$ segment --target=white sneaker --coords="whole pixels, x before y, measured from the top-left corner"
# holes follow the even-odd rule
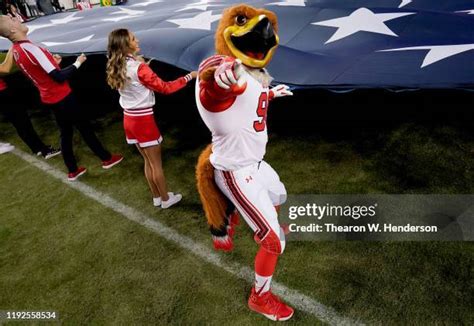
[[[163,204],[162,203],[161,197],[154,197],[153,200],[153,204],[155,207],[159,207]]]
[[[168,192],[169,199],[166,201],[162,201],[161,207],[164,209],[168,208],[177,203],[182,199],[182,195],[180,194],[175,194],[171,192]]]
[[[14,150],[15,148],[14,146],[8,143],[0,143],[0,154],[3,154]]]

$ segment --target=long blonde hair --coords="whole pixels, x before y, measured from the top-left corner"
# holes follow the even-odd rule
[[[108,85],[113,89],[118,90],[122,89],[125,85],[128,79],[126,73],[126,61],[130,51],[130,32],[126,29],[118,29],[110,32],[108,39],[108,60],[106,68]]]

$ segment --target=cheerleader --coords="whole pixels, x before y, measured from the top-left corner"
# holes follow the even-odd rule
[[[197,72],[192,72],[171,82],[165,82],[159,78],[138,54],[140,50],[138,38],[126,29],[117,29],[109,34],[107,72],[107,82],[111,88],[119,91],[120,97],[120,104],[124,111],[124,127],[127,143],[136,145],[145,162],[144,169],[145,175],[153,196],[153,205],[167,208],[177,203],[182,199],[182,195],[168,191],[162,166],[161,151],[161,144],[163,139],[154,119],[153,108],[155,104],[155,92],[163,94],[171,94],[181,89],[196,76]]]

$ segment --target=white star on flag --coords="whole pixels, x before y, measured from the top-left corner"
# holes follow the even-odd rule
[[[193,9],[204,11],[206,11],[208,7],[212,6],[216,6],[208,3],[210,2],[207,0],[202,0],[196,3],[189,4],[184,7],[180,9],[176,10],[176,12],[188,10]]]
[[[398,8],[401,8],[413,2],[412,0],[402,0]]]
[[[163,0],[148,0],[146,1],[141,2],[131,5],[129,6],[131,7],[146,7],[152,4],[163,2]]]
[[[134,15],[141,15],[145,13],[145,11],[139,10],[134,10],[121,7],[119,7],[119,10],[121,11],[116,11],[110,14],[113,15],[121,14]]]
[[[63,18],[57,19],[52,19],[50,20],[52,24],[57,25],[61,24],[65,24],[78,20],[82,19],[84,17],[76,17],[74,16],[78,13],[76,12],[77,13],[73,13]]]
[[[427,66],[442,60],[450,57],[467,51],[474,50],[474,44],[461,44],[457,45],[449,45],[427,46],[421,46],[401,48],[381,50],[377,52],[387,52],[404,51],[425,50],[429,50],[423,61],[423,62],[420,68],[423,68]]]
[[[67,44],[80,43],[87,42],[91,40],[94,36],[94,34],[82,38],[74,41],[60,42],[43,42],[41,43],[48,47],[52,47],[54,46]]]
[[[28,28],[28,35],[32,33],[37,30],[49,27],[51,27],[51,25],[49,24],[45,25],[37,24],[26,24]]]
[[[178,28],[184,28],[195,29],[206,30],[211,31],[211,24],[216,21],[220,19],[222,14],[212,15],[212,11],[207,11],[194,16],[194,17],[178,19],[172,19],[166,20],[172,23],[178,25]]]
[[[386,26],[385,22],[391,20],[402,17],[415,14],[407,12],[403,13],[383,13],[377,14],[366,8],[359,8],[348,16],[324,21],[311,23],[313,25],[317,25],[338,28],[336,32],[324,43],[327,44],[342,39],[361,31],[381,34],[393,36],[399,36]]]
[[[117,22],[123,20],[137,17],[142,16],[145,12],[146,11],[128,9],[121,7],[119,7],[119,11],[114,11],[116,12],[111,13],[111,15],[118,15],[122,14],[125,16],[121,16],[112,18],[107,18],[101,20],[103,21],[108,21]]]
[[[285,0],[282,2],[276,2],[270,3],[267,5],[284,6],[299,6],[306,7],[305,0]]]
[[[474,15],[474,9],[469,9],[471,10],[455,11],[458,13],[465,13],[469,15]]]

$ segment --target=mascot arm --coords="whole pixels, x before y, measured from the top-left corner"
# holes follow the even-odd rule
[[[167,82],[164,81],[154,73],[152,69],[146,64],[142,63],[138,69],[138,77],[140,82],[146,87],[156,92],[163,94],[170,94],[180,90],[181,89],[186,86],[186,85],[192,78],[190,74],[179,78],[173,81]]]
[[[228,57],[217,57],[214,62],[214,64],[202,65],[201,69],[199,73],[200,77],[200,98],[201,102],[206,109],[211,112],[221,112],[229,108],[234,103],[235,99],[245,91],[247,86],[246,82],[239,82],[243,73],[243,69],[240,62]],[[216,82],[218,78],[221,82]]]
[[[200,81],[200,100],[202,104],[208,111],[213,112],[220,112],[224,111],[230,107],[234,102],[237,96],[241,95],[245,91],[246,87],[242,87],[235,85],[226,90],[218,86],[214,79],[209,81]]]

